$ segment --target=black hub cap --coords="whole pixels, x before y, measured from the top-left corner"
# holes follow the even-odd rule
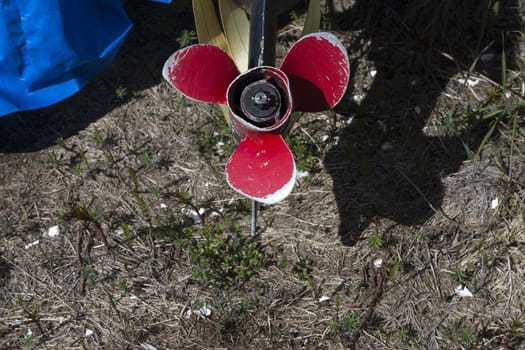
[[[279,119],[281,99],[279,92],[274,86],[265,80],[259,80],[246,86],[241,95],[240,101],[242,111],[248,119],[257,125],[262,126],[275,123]]]

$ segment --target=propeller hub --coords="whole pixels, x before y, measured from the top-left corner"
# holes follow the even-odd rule
[[[267,81],[263,79],[249,84],[245,87],[241,94],[240,101],[241,109],[245,117],[255,124],[262,126],[275,123],[278,119],[280,114],[281,100],[280,94],[276,87]]]

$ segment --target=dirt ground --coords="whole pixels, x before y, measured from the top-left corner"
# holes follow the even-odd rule
[[[0,349],[180,349],[184,348],[259,349],[525,349],[525,78],[524,1],[353,1],[323,2],[322,29],[335,33],[348,50],[351,63],[351,82],[343,101],[333,111],[301,116],[288,137],[301,174],[288,200],[260,208],[257,239],[249,239],[249,203],[227,186],[223,168],[234,143],[217,107],[199,104],[179,96],[160,76],[165,59],[179,47],[183,30],[194,30],[191,10],[184,1],[167,6],[134,0],[126,3],[135,26],[114,64],[75,96],[49,108],[0,117]],[[277,51],[281,57],[299,36],[305,10],[301,6],[281,17]]]

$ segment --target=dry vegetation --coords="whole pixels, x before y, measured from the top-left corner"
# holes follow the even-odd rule
[[[266,349],[525,349],[525,164],[523,2],[512,1],[338,1],[324,9],[323,28],[337,34],[349,50],[352,63],[352,82],[344,101],[335,111],[303,116],[289,135],[303,175],[290,198],[278,205],[261,208],[257,240],[248,239],[249,204],[226,186],[222,169],[233,144],[219,113],[214,107],[196,104],[176,94],[159,76],[163,62],[192,27],[190,10],[179,2],[172,6],[127,2],[136,26],[114,65],[79,94],[54,107],[0,118],[0,349],[170,349],[195,348]],[[299,9],[286,17],[279,32],[280,53],[296,40],[303,17]],[[472,296],[459,296],[455,288],[466,287]],[[51,237],[49,228],[58,225],[60,234]]]

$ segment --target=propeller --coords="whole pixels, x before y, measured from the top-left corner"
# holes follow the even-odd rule
[[[267,66],[259,66],[241,73],[234,62],[225,51],[213,45],[201,44],[193,45],[177,51],[168,59],[163,68],[163,77],[178,91],[189,98],[200,102],[215,103],[227,106],[233,131],[241,140],[226,164],[227,181],[233,189],[255,201],[267,204],[274,204],[286,198],[292,191],[296,176],[295,162],[291,151],[282,135],[289,128],[290,117],[293,112],[317,112],[334,107],[344,95],[349,79],[349,63],[347,53],[340,41],[333,34],[321,32],[307,35],[303,37],[291,47],[278,68]]]

